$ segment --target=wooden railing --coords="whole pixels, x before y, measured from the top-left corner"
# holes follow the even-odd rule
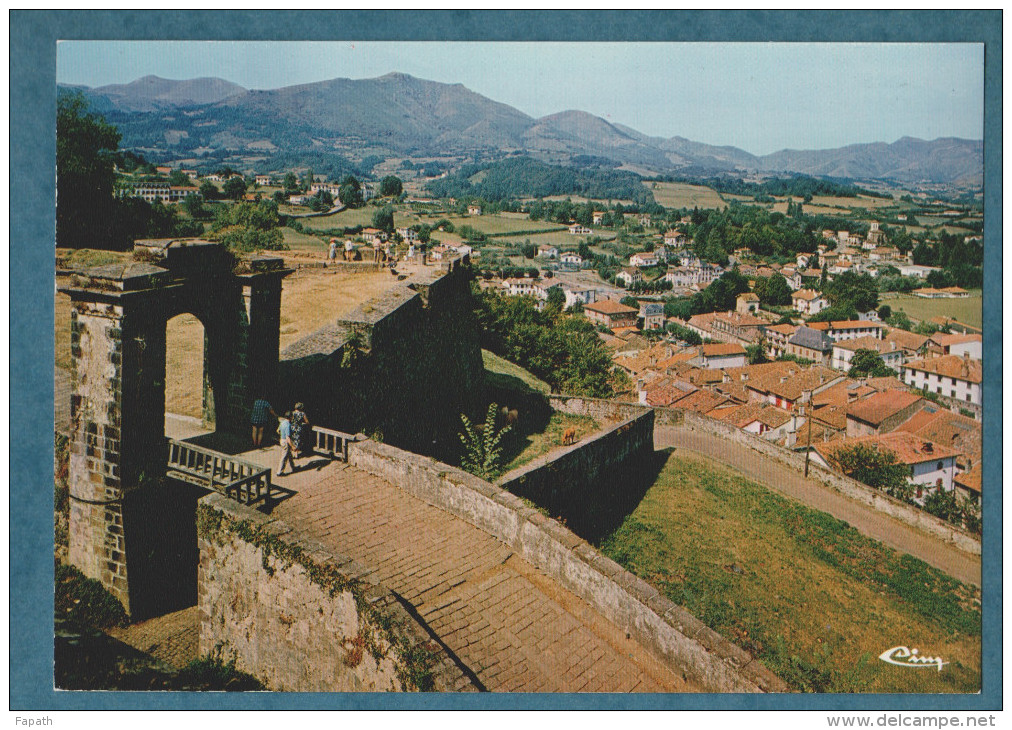
[[[265,467],[225,454],[184,442],[168,439],[168,476],[219,492],[244,504],[254,504],[262,501],[269,502],[271,490],[271,471],[269,467]]]
[[[357,436],[338,431],[317,426],[312,426],[313,438],[313,453],[328,454],[335,458],[348,462],[348,444],[357,441]]]

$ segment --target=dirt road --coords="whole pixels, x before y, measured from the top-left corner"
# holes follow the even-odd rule
[[[981,557],[965,552],[946,542],[842,495],[813,478],[806,479],[801,473],[747,448],[732,445],[715,435],[674,427],[656,427],[655,432],[655,449],[673,447],[696,453],[732,468],[751,479],[793,499],[845,521],[862,533],[896,549],[920,559],[959,580],[979,587],[981,583]]]

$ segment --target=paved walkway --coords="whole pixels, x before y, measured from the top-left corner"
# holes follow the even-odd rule
[[[375,569],[375,578],[410,603],[436,636],[490,691],[611,692],[641,691],[656,692],[700,691],[655,659],[582,600],[556,584],[495,539],[466,522],[421,501],[389,483],[342,463],[310,462],[296,474],[275,479],[279,486],[296,493],[276,506],[272,514],[337,551]],[[277,447],[244,454],[244,458],[274,466]]]
[[[181,668],[191,661],[198,658],[199,622],[199,609],[194,606],[189,608],[133,624],[124,628],[114,628],[106,631],[109,635],[174,667]]]
[[[689,429],[659,426],[655,428],[655,449],[674,447],[691,451],[731,467],[749,478],[798,501],[845,521],[862,533],[896,549],[918,558],[959,580],[979,587],[981,583],[981,556],[965,552],[946,542],[861,503],[846,497],[813,478],[807,479],[798,471],[745,447],[730,444],[719,436]]]

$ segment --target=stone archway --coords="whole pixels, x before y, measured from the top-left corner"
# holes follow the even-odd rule
[[[100,580],[134,616],[156,602],[157,576],[149,575],[161,548],[155,527],[165,500],[161,485],[166,465],[166,444],[164,439],[166,322],[179,313],[193,313],[205,326],[205,408],[212,409],[216,430],[243,433],[254,394],[270,394],[277,385],[281,282],[290,272],[280,258],[257,256],[237,259],[217,243],[191,239],[137,241],[132,263],[93,268],[74,275],[64,291],[72,299],[71,344],[74,378],[71,412],[70,499],[70,561],[89,577]]]

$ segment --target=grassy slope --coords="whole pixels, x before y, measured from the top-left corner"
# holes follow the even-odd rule
[[[523,368],[487,350],[482,350],[483,363],[486,370],[495,373],[518,378],[533,390],[547,394],[550,390],[550,386]]]
[[[645,579],[722,634],[753,653],[798,690],[850,692],[974,692],[980,689],[981,654],[979,592],[916,560],[863,536],[845,523],[781,497],[723,469],[699,460],[672,456],[639,505],[601,545],[602,552]],[[877,659],[882,652],[897,645],[920,648],[922,655],[939,655],[951,663],[941,671],[892,666]]]

